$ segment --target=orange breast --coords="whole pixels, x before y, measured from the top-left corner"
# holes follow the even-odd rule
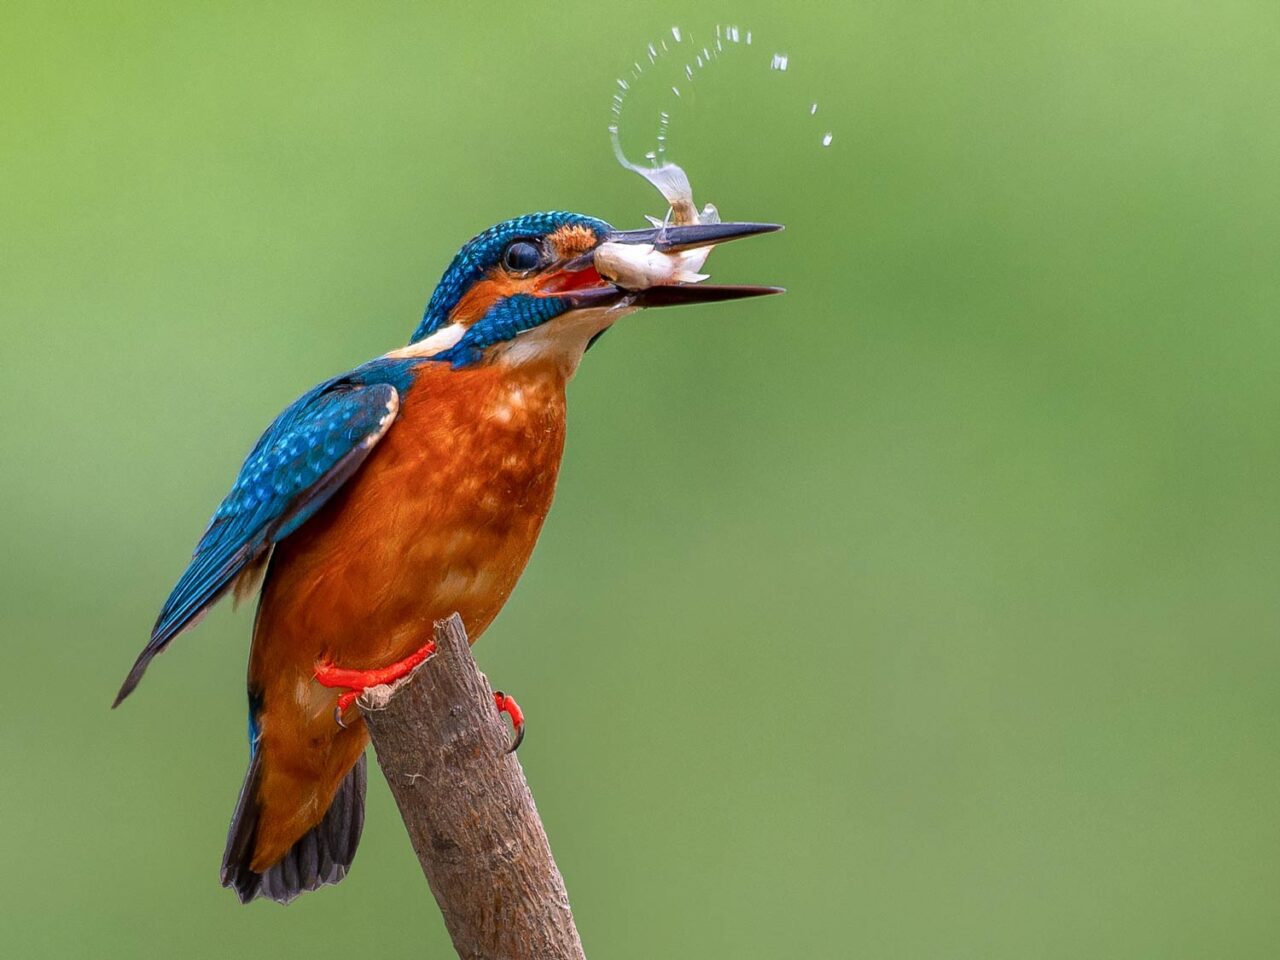
[[[269,865],[323,815],[341,779],[366,744],[362,724],[341,732],[332,716],[336,693],[314,682],[315,662],[327,659],[344,668],[367,669],[400,660],[431,639],[434,621],[459,611],[473,642],[497,615],[527,563],[551,502],[565,439],[564,377],[551,366],[527,368],[484,366],[454,371],[442,364],[426,363],[402,402],[396,421],[360,470],[323,510],[275,548],[262,594],[250,663],[250,683],[264,693],[261,749],[266,751],[260,802],[264,806],[255,864]]]

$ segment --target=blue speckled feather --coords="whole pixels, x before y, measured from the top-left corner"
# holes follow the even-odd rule
[[[431,360],[449,362],[455,369],[479,361],[488,346],[510,340],[520,333],[538,326],[569,309],[569,302],[559,298],[516,294],[498,301],[483,318],[469,327],[456,345],[433,356]]]
[[[117,704],[134,689],[152,658],[194,621],[231,586],[239,572],[308,520],[359,467],[395,418],[401,392],[412,383],[414,361],[384,359],[372,362],[317,386],[293,403],[275,419],[248,455],[229,493],[216,510],[187,567],[161,611],[149,641],[119,691]]]
[[[410,340],[416,342],[436,331],[445,324],[465,292],[490,269],[499,262],[506,247],[517,239],[542,237],[564,226],[585,226],[602,238],[612,229],[608,223],[595,218],[568,212],[553,211],[526,215],[505,221],[487,229],[468,242],[457,254],[432,294],[421,322]]]
[[[271,547],[307,521],[358,468],[393,419],[399,391],[406,390],[421,359],[381,358],[315,387],[279,415],[250,452],[230,492],[218,508],[153,628],[151,639],[138,658],[115,699],[117,705],[135,688],[151,659],[192,624],[253,564],[264,560]],[[438,285],[410,342],[417,342],[446,324],[465,292],[499,263],[508,245],[521,238],[540,239],[565,226],[586,227],[602,240],[612,229],[606,222],[579,214],[553,211],[514,218],[484,230],[458,252]],[[567,306],[552,299],[518,294],[501,300],[451,348],[429,359],[461,367],[480,360],[486,347],[509,339],[550,319]]]

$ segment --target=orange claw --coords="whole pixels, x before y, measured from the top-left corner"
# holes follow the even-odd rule
[[[507,750],[508,753],[514,752],[520,745],[524,737],[524,716],[522,711],[515,699],[501,691],[495,691],[494,697],[497,710],[501,713],[506,713],[511,719],[513,725],[514,735],[513,739]]]
[[[339,726],[345,727],[341,716],[367,688],[392,683],[408,675],[414,669],[433,655],[437,646],[432,640],[407,657],[385,667],[366,670],[354,670],[340,668],[327,661],[317,663],[314,674],[315,680],[323,686],[346,690],[338,698],[334,716]]]

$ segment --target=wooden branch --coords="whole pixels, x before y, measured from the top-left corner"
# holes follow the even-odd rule
[[[435,624],[437,652],[401,683],[368,690],[358,702],[373,741],[379,763],[395,797],[410,838],[458,954],[464,960],[585,960],[564,884],[553,857],[541,822],[516,755],[507,753],[508,729],[495,708],[492,690],[474,662],[461,619],[456,615]]]

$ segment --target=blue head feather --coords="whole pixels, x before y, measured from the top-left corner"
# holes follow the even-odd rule
[[[554,211],[527,215],[502,222],[484,231],[470,241],[458,252],[433,293],[421,321],[409,342],[414,343],[428,336],[449,322],[449,317],[467,290],[500,262],[507,246],[521,238],[539,239],[565,226],[585,226],[602,238],[613,229],[604,221],[583,215],[567,212]]]
[[[564,301],[553,297],[543,297],[526,294],[516,294],[498,301],[483,318],[470,326],[456,345],[434,356],[433,360],[450,362],[455,369],[478,361],[487,346],[508,340],[553,318],[569,308]]]

